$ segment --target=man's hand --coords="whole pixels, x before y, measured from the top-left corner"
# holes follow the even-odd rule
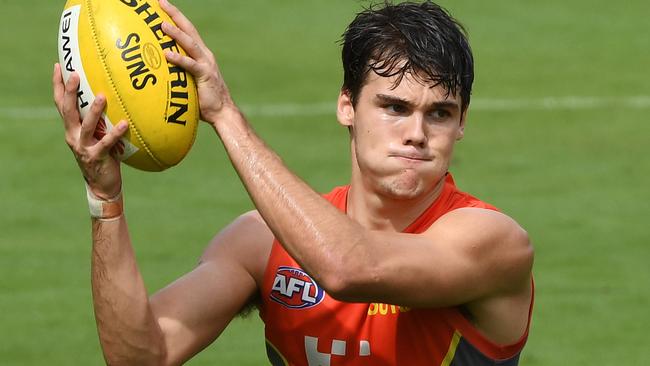
[[[73,72],[70,76],[68,82],[64,84],[60,65],[55,63],[52,82],[53,88],[54,101],[64,123],[66,142],[72,151],[84,177],[94,195],[101,199],[108,199],[116,196],[121,191],[121,181],[120,162],[115,158],[114,149],[115,145],[128,129],[127,121],[121,121],[109,132],[104,136],[97,138],[95,132],[106,104],[105,96],[98,94],[82,122],[77,105],[77,90],[80,82],[79,75]]]
[[[195,78],[198,89],[201,119],[213,125],[224,118],[220,118],[222,113],[228,110],[236,110],[226,85],[221,75],[213,53],[208,48],[192,23],[175,7],[166,0],[159,0],[162,9],[168,13],[177,26],[163,21],[162,27],[163,31],[178,42],[181,47],[187,52],[188,57],[168,51],[165,54],[168,61],[180,66],[191,73]]]

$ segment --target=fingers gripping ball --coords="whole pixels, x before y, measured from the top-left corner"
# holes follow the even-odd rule
[[[83,119],[98,92],[106,95],[107,105],[96,132],[96,137],[100,138],[122,120],[128,120],[129,130],[114,150],[122,161],[135,168],[148,171],[161,171],[179,163],[189,151],[195,139],[199,115],[196,85],[191,75],[179,67],[166,61],[164,54],[166,50],[186,54],[175,41],[164,33],[161,26],[163,20],[173,24],[171,19],[160,7],[157,0],[69,0],[66,4],[60,21],[58,41],[59,60],[62,67],[64,80],[67,81],[72,71],[79,74],[78,106]]]

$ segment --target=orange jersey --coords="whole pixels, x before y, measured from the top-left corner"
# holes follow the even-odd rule
[[[265,324],[268,357],[273,366],[406,366],[429,365],[454,366],[517,365],[520,352],[526,341],[528,332],[515,344],[503,346],[495,344],[482,336],[462,314],[458,307],[419,309],[412,309],[389,304],[340,302],[330,297],[318,285],[291,257],[276,240],[273,244],[263,283],[260,315]],[[449,173],[441,194],[423,214],[404,230],[405,233],[421,233],[440,217],[451,210],[464,207],[495,208],[457,189]],[[345,213],[349,186],[336,188],[324,197]]]

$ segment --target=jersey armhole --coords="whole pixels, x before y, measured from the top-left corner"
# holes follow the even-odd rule
[[[515,342],[511,344],[503,345],[498,344],[490,340],[479,331],[462,313],[458,308],[453,308],[450,314],[452,325],[460,332],[461,336],[465,339],[482,353],[491,358],[497,360],[504,360],[509,359],[517,355],[523,348],[527,340],[531,324],[535,290],[534,285],[534,280],[531,278],[532,292],[529,308],[527,325],[523,335]]]

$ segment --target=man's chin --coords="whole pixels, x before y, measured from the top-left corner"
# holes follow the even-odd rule
[[[436,189],[444,175],[440,178],[436,179],[432,177],[425,177],[431,179],[426,179],[414,171],[409,171],[407,172],[403,172],[398,176],[384,179],[379,182],[380,189],[383,195],[394,200],[413,200],[427,195]]]
[[[420,179],[416,179],[409,177],[399,177],[399,178],[381,182],[381,187],[384,195],[393,199],[400,200],[411,200],[417,198],[425,191],[423,183]]]

